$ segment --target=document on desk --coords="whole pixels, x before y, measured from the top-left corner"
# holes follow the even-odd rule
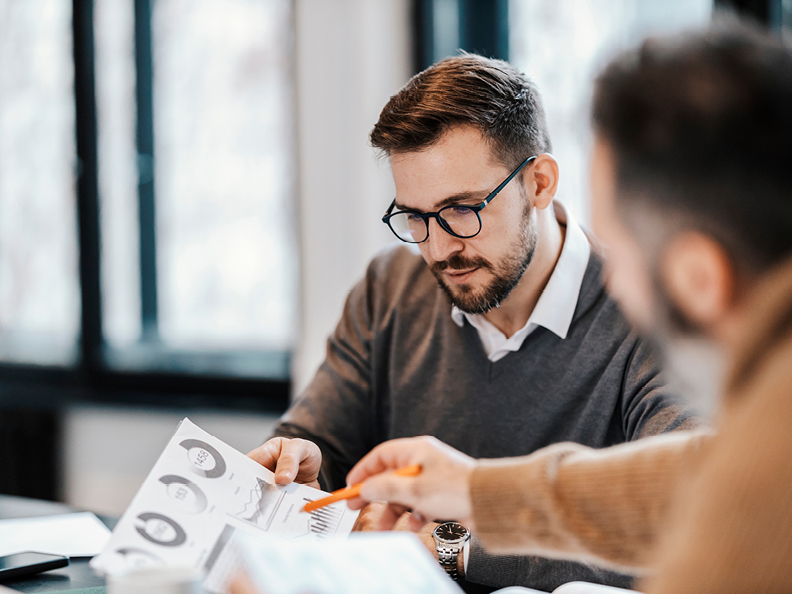
[[[324,542],[299,543],[295,541],[277,541],[274,537],[250,539],[241,538],[238,544],[245,567],[253,583],[259,591],[277,594],[372,594],[464,594],[461,588],[451,580],[415,534],[400,532],[366,532],[354,534],[342,542],[328,544]]]
[[[132,569],[165,565],[189,565],[203,570],[207,576],[206,586],[209,591],[220,592],[237,563],[233,543],[238,534],[265,534],[307,541],[321,541],[333,538],[344,538],[350,533],[358,514],[348,509],[343,501],[310,513],[301,512],[305,503],[324,497],[328,493],[299,484],[280,486],[274,485],[274,474],[251,459],[184,419],[116,527],[105,549],[91,561],[92,568],[107,575],[116,575]]]
[[[110,537],[110,531],[93,513],[87,512],[73,513],[29,518],[0,520],[0,556],[26,551],[33,551],[73,557],[91,557],[103,550]]]

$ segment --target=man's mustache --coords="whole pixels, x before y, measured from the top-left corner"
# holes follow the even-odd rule
[[[491,269],[492,267],[488,261],[480,257],[472,258],[468,258],[458,255],[454,255],[446,260],[432,263],[430,266],[433,272],[438,273],[442,272],[448,269],[457,270],[468,270],[474,268],[482,268]]]

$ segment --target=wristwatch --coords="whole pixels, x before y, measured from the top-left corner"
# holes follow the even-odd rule
[[[458,556],[470,538],[470,532],[465,526],[457,522],[450,521],[442,523],[435,528],[432,534],[435,540],[437,550],[440,564],[452,579],[458,580]]]

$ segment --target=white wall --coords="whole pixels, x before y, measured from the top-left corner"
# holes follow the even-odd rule
[[[73,408],[66,413],[64,421],[65,444],[64,451],[64,501],[78,507],[111,515],[120,515],[125,510],[177,427],[180,420],[187,416],[200,427],[235,448],[245,453],[258,446],[270,435],[276,418],[260,414],[186,410],[150,410],[128,407],[108,407],[86,406]]]
[[[298,0],[297,5],[297,64],[300,188],[300,239],[302,266],[300,281],[302,290],[301,329],[293,371],[295,395],[304,387],[323,358],[326,338],[334,328],[349,290],[364,273],[366,264],[377,251],[395,238],[380,220],[393,197],[393,183],[387,163],[378,163],[374,151],[368,146],[368,136],[388,98],[402,87],[410,76],[410,9],[408,0]]]
[[[307,384],[324,355],[325,340],[335,325],[350,287],[361,277],[371,256],[393,239],[380,219],[393,197],[392,181],[387,164],[378,163],[367,137],[387,99],[405,83],[410,73],[410,51],[409,0],[297,0],[295,17],[298,142],[298,228],[301,256],[301,328],[293,371],[295,394]],[[261,415],[182,411],[143,410],[118,407],[77,407],[66,414],[64,452],[65,500],[75,506],[115,515],[123,512],[181,419],[187,414],[196,424],[245,453],[269,435],[275,419]]]

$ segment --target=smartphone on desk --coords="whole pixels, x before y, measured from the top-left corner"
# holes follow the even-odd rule
[[[58,568],[64,567],[69,565],[69,558],[64,556],[34,552],[21,552],[1,557],[0,558],[0,582]]]

